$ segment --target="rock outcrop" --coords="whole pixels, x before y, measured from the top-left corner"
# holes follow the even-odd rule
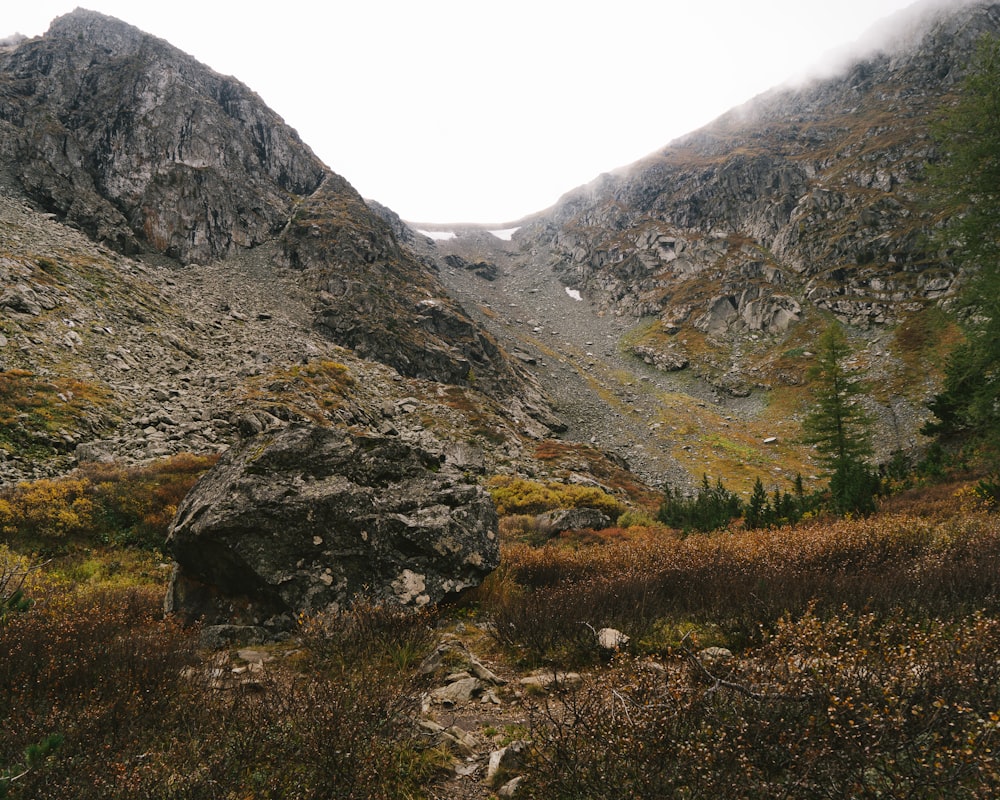
[[[78,226],[97,240],[127,253],[150,247],[187,263],[204,262],[223,256],[234,247],[251,247],[273,238],[286,222],[296,198],[315,191],[327,169],[292,130],[250,90],[235,79],[216,74],[166,42],[104,15],[80,9],[55,20],[44,37],[28,41],[0,60],[3,92],[0,96],[1,153],[28,195],[48,210]]]
[[[200,618],[210,623],[237,621],[251,623],[344,607],[360,599],[419,608],[478,584],[499,562],[496,513],[489,495],[441,457],[392,437],[353,434],[334,427],[302,424],[261,432],[230,450],[187,496],[172,525],[167,546],[177,563],[166,606],[188,619]]]

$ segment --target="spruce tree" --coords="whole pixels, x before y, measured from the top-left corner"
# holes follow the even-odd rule
[[[744,524],[746,528],[751,529],[761,528],[767,526],[771,520],[772,514],[767,493],[760,478],[758,476],[755,481],[752,494],[744,513]]]

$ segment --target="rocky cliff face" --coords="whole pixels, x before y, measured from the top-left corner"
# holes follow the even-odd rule
[[[1000,4],[984,3],[944,10],[925,2],[890,22],[894,33],[839,76],[767,93],[625,170],[569,193],[551,210],[524,227],[515,237],[526,247],[546,257],[567,284],[586,290],[601,305],[623,315],[658,316],[667,335],[686,329],[720,340],[784,334],[810,308],[831,313],[856,328],[891,324],[949,294],[957,277],[954,269],[936,253],[924,250],[922,235],[933,222],[920,205],[920,186],[934,151],[927,122],[955,87],[981,33],[1000,31]]]
[[[23,43],[0,61],[0,116],[3,125],[4,161],[31,198],[100,241],[129,253],[147,247],[187,262],[205,262],[226,255],[234,247],[251,247],[274,237],[287,221],[296,198],[316,190],[327,169],[298,138],[257,96],[235,79],[218,75],[167,43],[103,15],[79,9],[54,21],[44,37]]]

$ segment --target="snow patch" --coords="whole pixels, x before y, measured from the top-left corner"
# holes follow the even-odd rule
[[[577,301],[582,301],[582,297],[579,291],[568,287],[566,287],[565,290],[568,295],[573,299]]]
[[[447,240],[455,238],[457,235],[453,232],[431,231],[419,230],[418,228],[417,232],[432,239],[439,240]]]
[[[518,227],[503,229],[487,231],[492,235],[504,241],[510,241],[514,232],[520,229]]]

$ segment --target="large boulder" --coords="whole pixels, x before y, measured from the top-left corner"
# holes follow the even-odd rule
[[[194,488],[177,511],[166,543],[177,564],[166,600],[166,608],[190,620],[252,624],[347,606],[358,600],[422,607],[476,585],[500,563],[496,513],[489,495],[442,458],[393,438],[361,434],[308,423],[258,433],[230,450]]]

